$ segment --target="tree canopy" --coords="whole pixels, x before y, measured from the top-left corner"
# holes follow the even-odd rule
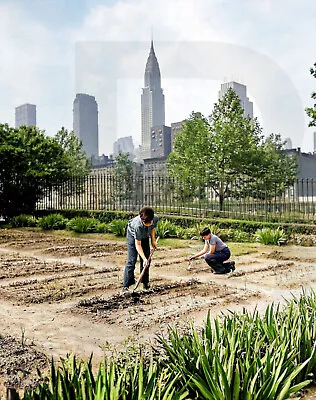
[[[306,112],[307,114],[311,119],[310,123],[309,121],[309,126],[312,127],[312,126],[316,126],[316,102],[315,102],[313,106],[314,107],[306,108]],[[313,69],[312,67],[310,70],[310,72],[313,77],[316,78],[316,62]],[[312,92],[311,98],[316,101],[316,92],[315,90],[314,92]]]
[[[61,146],[64,151],[64,154],[67,160],[68,165],[71,172],[74,177],[81,177],[86,175],[90,172],[91,168],[91,161],[87,157],[85,152],[83,149],[83,145],[81,141],[75,135],[73,131],[69,131],[63,127],[56,133],[55,137],[57,141]]]
[[[114,165],[113,169],[114,167],[115,186],[113,194],[114,197],[121,200],[124,199],[131,199],[133,194],[133,169],[134,171],[133,163],[129,157],[129,153],[124,153],[120,152],[115,158]]]
[[[244,111],[240,104],[240,100],[233,89],[229,89],[220,101],[215,104],[213,111],[208,120],[202,114],[193,112],[175,139],[174,150],[169,156],[167,166],[169,174],[181,182],[182,191],[185,190],[192,195],[203,194],[203,188],[211,187],[218,197],[221,209],[224,199],[232,196],[237,197],[245,194],[255,197],[273,195],[280,192],[284,186],[292,183],[296,176],[296,162],[282,150],[283,144],[279,135],[271,135],[266,139],[262,134],[262,130],[257,120],[243,115]],[[244,181],[248,181],[247,194],[245,191]]]
[[[81,161],[76,164],[75,159],[76,149],[71,150],[71,146],[66,145],[68,138],[66,132],[63,132],[64,142],[64,147],[57,138],[50,137],[46,136],[44,132],[33,126],[29,127],[23,126],[19,128],[14,128],[10,127],[6,124],[0,124],[0,215],[7,218],[23,213],[32,213],[36,206],[37,201],[44,196],[46,188],[65,181],[72,177]],[[78,156],[81,157],[81,153],[78,148]],[[83,168],[80,173],[82,174],[84,170]]]

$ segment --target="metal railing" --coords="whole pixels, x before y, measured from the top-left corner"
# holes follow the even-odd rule
[[[281,191],[272,187],[266,188],[261,182],[259,191],[254,182],[240,181],[227,183],[222,203],[219,195],[211,188],[204,184],[192,186],[164,177],[144,177],[140,175],[134,175],[127,178],[114,176],[109,174],[98,174],[79,179],[75,178],[69,181],[47,189],[45,195],[37,204],[37,209],[46,210],[62,210],[66,209],[118,211],[136,211],[144,205],[150,205],[158,212],[166,214],[184,215],[202,218],[221,216],[225,217],[267,221],[281,221],[306,222],[316,221],[316,179],[299,179],[290,187],[286,187]]]

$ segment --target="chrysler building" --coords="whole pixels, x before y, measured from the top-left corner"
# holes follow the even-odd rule
[[[151,134],[151,128],[155,126],[161,126],[165,124],[165,104],[163,91],[161,87],[161,78],[159,65],[154,50],[153,41],[151,41],[150,53],[149,54],[146,65],[144,79],[144,88],[142,89],[141,102],[141,118],[142,140],[142,159],[150,158]]]

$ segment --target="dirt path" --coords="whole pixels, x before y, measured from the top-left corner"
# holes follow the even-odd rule
[[[106,241],[94,236],[82,239],[27,230],[0,230],[0,315],[1,321],[0,334],[4,336],[10,335],[27,343],[35,343],[45,354],[59,358],[73,351],[86,360],[93,351],[96,362],[103,357],[108,345],[121,346],[129,338],[133,337],[142,342],[153,340],[157,333],[166,332],[168,325],[181,327],[189,321],[199,325],[204,321],[209,311],[214,316],[226,310],[241,311],[244,307],[250,311],[256,308],[263,311],[270,302],[278,302],[311,288],[316,289],[316,247],[287,246],[274,248],[261,245],[252,245],[251,252],[245,250],[247,245],[234,245],[235,251],[236,271],[228,276],[214,275],[202,260],[195,262],[191,270],[187,270],[186,256],[201,248],[200,241],[187,241],[182,243],[182,247],[175,249],[171,247],[170,241],[161,241],[151,266],[151,289],[145,292],[140,289],[137,296],[123,296],[119,295],[125,259],[125,242]]]

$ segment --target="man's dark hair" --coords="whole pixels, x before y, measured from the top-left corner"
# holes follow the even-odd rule
[[[206,236],[210,234],[211,233],[211,229],[210,231],[209,227],[204,227],[202,231],[200,232],[200,236]]]
[[[140,210],[139,214],[142,221],[142,222],[147,223],[151,222],[153,220],[154,216],[154,211],[151,207],[147,206],[145,206]]]

